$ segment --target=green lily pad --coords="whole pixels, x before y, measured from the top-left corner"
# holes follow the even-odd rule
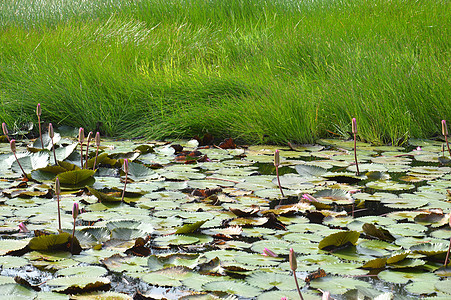
[[[77,170],[69,171],[62,173],[58,174],[57,177],[59,180],[61,185],[76,185],[86,180],[94,175],[95,171],[86,169],[80,169],[82,170]]]
[[[378,277],[383,280],[388,282],[400,284],[405,284],[411,281],[422,281],[426,282],[430,281],[435,282],[438,278],[438,276],[432,273],[423,272],[419,271],[407,271],[403,272],[401,271],[388,270],[384,270],[378,274]]]
[[[132,162],[129,162],[129,169],[128,176],[134,181],[138,181],[149,180],[158,178],[158,174],[156,173],[151,169],[141,164],[136,163]]]
[[[259,288],[245,283],[240,281],[215,281],[207,283],[202,286],[206,291],[212,291],[223,292],[244,297],[256,297],[263,291]]]
[[[451,294],[451,280],[447,279],[448,280],[443,280],[435,283],[435,288],[440,291],[447,294]]]
[[[361,286],[364,287],[369,288],[372,286],[367,282],[350,278],[330,277],[328,276],[317,279],[311,281],[310,284],[311,288],[320,289],[326,291],[328,291],[333,294],[343,294],[349,290],[354,289]]]
[[[71,249],[70,246],[73,240],[73,253],[78,254],[82,251],[79,243],[76,238],[72,239],[72,236],[68,233],[63,232],[63,233],[58,234],[44,235],[37,237],[31,239],[27,247],[29,250],[44,251],[67,251]]]
[[[274,273],[262,272],[257,272],[252,274],[246,278],[246,282],[251,285],[266,290],[273,289],[271,288],[275,287],[280,290],[292,290],[296,289],[296,286],[293,277],[289,274]],[[302,288],[302,282],[300,281]]]
[[[60,270],[56,273],[59,276],[91,276],[98,277],[106,275],[108,271],[104,268],[99,266],[77,266],[75,267],[71,267]]]
[[[102,192],[95,190],[95,189],[88,186],[87,188],[91,194],[95,196],[100,202],[121,202],[121,198],[112,196]]]
[[[26,173],[30,173],[32,170],[42,168],[48,165],[49,161],[49,153],[45,151],[39,151],[41,152],[31,153],[27,153],[27,155],[23,157],[18,158],[20,164]],[[19,165],[16,160],[12,163],[11,167],[14,172],[18,173],[22,173],[22,172]]]
[[[319,249],[324,249],[324,248],[333,246],[334,247],[339,247],[344,245],[348,243],[355,245],[360,235],[359,232],[355,231],[343,231],[341,232],[334,233],[332,234],[327,236],[322,240],[320,242],[318,246]]]
[[[199,242],[199,238],[189,236],[181,235],[166,235],[168,236],[164,236],[156,237],[153,241],[154,244],[160,247],[164,247],[170,245],[185,245],[194,244],[198,242]]]
[[[395,181],[389,180],[382,181],[378,180],[379,181],[372,181],[367,183],[366,186],[373,189],[379,190],[394,191],[398,191],[414,189],[415,187],[414,185],[410,184],[403,184]]]
[[[30,300],[35,298],[37,294],[36,291],[33,290],[24,286],[14,283],[8,283],[4,284],[0,284],[0,297],[1,299],[10,300]]]
[[[425,244],[415,245],[411,247],[410,246],[410,250],[427,256],[433,256],[446,253],[448,250],[448,245],[444,243],[427,243]]]
[[[46,282],[50,286],[55,286],[54,291],[62,293],[70,294],[74,294],[93,291],[105,291],[111,289],[111,282],[107,277],[70,276],[66,277],[61,277],[52,279]]]

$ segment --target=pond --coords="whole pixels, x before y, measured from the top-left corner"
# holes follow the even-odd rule
[[[87,141],[80,155],[80,145],[74,138],[54,133],[55,154],[48,134],[43,136],[44,151],[39,140],[16,141],[19,166],[8,143],[0,143],[0,185],[2,189],[0,212],[0,299],[192,299],[299,299],[289,259],[290,248],[296,256],[296,274],[304,299],[321,299],[322,291],[329,291],[334,299],[417,299],[451,299],[450,267],[443,267],[451,235],[449,216],[451,209],[451,169],[443,157],[442,142],[429,140],[410,140],[407,147],[375,146],[361,142],[357,143],[357,155],[360,174],[356,174],[352,141],[320,140],[317,145],[281,146],[235,146],[231,140],[219,146],[199,146],[198,140],[165,142],[101,140],[97,157],[93,140],[86,156]],[[280,155],[280,190],[274,164],[276,149]],[[74,202],[79,205],[80,214],[73,216]],[[74,220],[76,241],[72,239]],[[21,178],[24,171],[28,180]],[[57,177],[60,187],[54,183]]]

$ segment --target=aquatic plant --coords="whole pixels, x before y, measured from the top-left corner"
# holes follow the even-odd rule
[[[121,201],[125,200],[124,199],[128,177],[129,166],[128,159],[124,159],[123,166],[123,170],[125,173],[125,180],[122,195]]]
[[[299,286],[296,274],[297,265],[296,256],[294,251],[293,248],[290,248],[289,257],[290,269],[292,270],[294,278],[296,285],[297,290],[301,300],[304,300],[301,292]]]
[[[80,147],[80,168],[84,169],[83,168],[83,150],[84,134],[84,130],[81,126],[79,129],[79,138],[78,136]]]
[[[16,146],[15,139],[11,139],[13,140],[10,140],[10,145],[11,151],[12,151],[15,158],[23,174],[23,177],[26,178],[27,178],[27,175],[19,161],[16,154]]]
[[[54,139],[53,141],[54,135],[54,131],[52,123],[49,123],[48,132],[49,136],[51,140],[52,145],[52,149],[54,157],[55,165],[57,165],[57,161],[55,149],[54,144]]]
[[[3,122],[2,125],[2,129],[3,133],[6,137],[8,141],[9,143],[10,141],[10,139],[8,133],[7,126],[5,122]]]
[[[354,157],[356,168],[356,175],[360,175],[357,158],[356,147],[356,143],[357,127],[356,118],[352,118],[352,131],[354,139]]]
[[[25,224],[22,222],[21,221],[18,225],[19,229],[19,232],[26,233],[30,232],[29,231]]]
[[[40,103],[38,103],[36,109],[36,114],[38,118],[39,132],[39,133],[41,144],[42,149],[44,149],[44,145],[42,137],[41,124],[41,118],[40,120],[41,115],[42,111],[41,113],[41,108]]]
[[[278,255],[271,250],[265,247],[263,251],[262,255],[270,257],[278,257]]]
[[[88,161],[89,147],[92,134],[92,132],[91,130],[88,134],[87,139],[86,153],[85,160],[85,168],[87,168]]]
[[[278,169],[280,165],[280,156],[279,151],[280,150],[276,149],[274,155],[274,164],[276,171],[276,173],[278,184],[279,189],[281,193],[282,197],[285,197],[281,186],[279,174],[279,170]],[[280,203],[282,200],[281,198]]]
[[[60,184],[58,176],[55,181],[55,191],[57,198],[57,205],[58,223],[58,228],[61,232],[61,222],[60,205]]]
[[[441,122],[442,128],[442,135],[444,136],[448,151],[450,155],[451,158],[451,151],[447,137],[448,133],[447,124],[446,125],[446,120],[442,120]]]
[[[79,206],[78,202],[74,202],[72,209],[73,225],[72,237],[71,248],[71,253],[73,252],[73,248],[75,236],[75,233],[76,219],[79,213]]]
[[[450,236],[450,240],[446,256],[444,263],[444,267],[445,266],[448,264],[450,252],[451,250],[451,238]],[[451,212],[449,215],[449,225],[451,228]]]
[[[96,151],[95,158],[93,166],[93,169],[94,171],[97,163],[98,154],[100,145],[100,134],[98,131],[95,136]]]

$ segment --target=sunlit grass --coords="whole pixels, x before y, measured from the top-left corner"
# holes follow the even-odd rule
[[[351,117],[359,119],[359,136],[367,141],[400,143],[409,137],[429,137],[439,133],[440,119],[451,119],[450,96],[450,1],[429,1],[419,2],[395,0],[319,1],[267,1],[247,0],[213,1],[111,0],[74,1],[51,0],[5,0],[0,5],[0,117],[7,122],[33,120],[36,103],[42,103],[44,120],[103,132],[109,135],[144,136],[155,138],[201,134],[208,131],[217,136],[232,136],[251,142],[311,142],[319,137],[330,136],[350,137]]]

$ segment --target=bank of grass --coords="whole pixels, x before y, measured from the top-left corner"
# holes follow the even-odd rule
[[[254,0],[169,0],[94,0],[90,1],[36,0],[5,0],[0,5],[0,118],[12,125],[34,119],[35,104],[42,103],[44,120],[94,130],[99,127],[106,134],[114,136],[145,136],[151,138],[184,137],[210,132],[218,137],[234,137],[249,142],[311,142],[320,137],[348,137],[352,117],[357,117],[360,138],[377,143],[399,143],[410,137],[430,137],[439,133],[440,119],[451,119],[450,1],[365,0],[272,1]]]

